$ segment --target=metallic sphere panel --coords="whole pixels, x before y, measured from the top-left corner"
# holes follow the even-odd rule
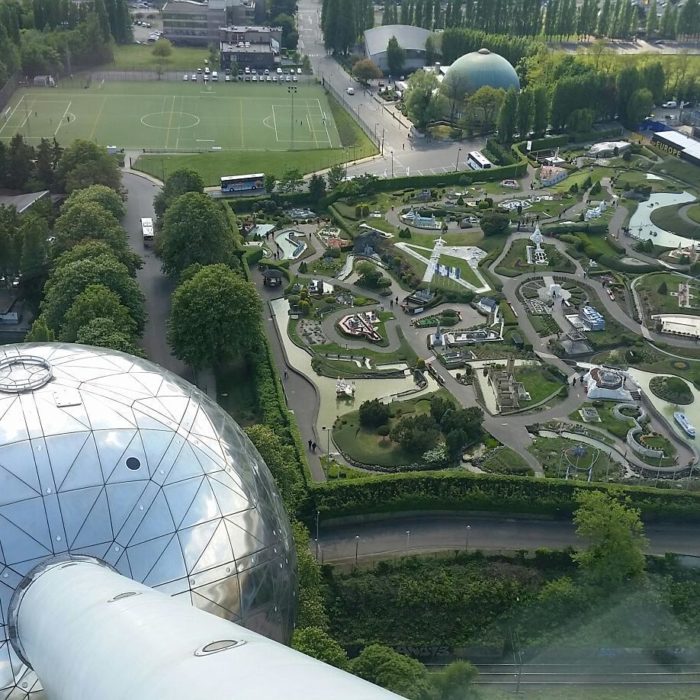
[[[40,690],[34,674],[22,665],[8,642],[7,615],[10,597],[25,575],[40,562],[55,555],[82,554],[102,559],[124,575],[277,640],[287,641],[291,633],[296,591],[294,550],[289,522],[271,476],[259,453],[234,421],[222,409],[189,383],[148,361],[110,350],[69,344],[49,343],[2,346],[0,350],[0,700]]]

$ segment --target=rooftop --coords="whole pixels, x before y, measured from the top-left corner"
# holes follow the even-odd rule
[[[680,149],[685,153],[695,158],[700,159],[700,141],[689,137],[676,131],[655,132],[653,136],[662,142],[676,147]]]
[[[421,51],[425,50],[426,39],[432,34],[429,30],[419,27],[398,24],[394,25],[385,25],[366,30],[364,34],[367,55],[373,55],[386,52],[388,43],[391,38],[395,37],[402,48],[406,50],[416,50]]]

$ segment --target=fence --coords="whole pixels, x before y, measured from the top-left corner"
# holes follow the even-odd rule
[[[10,76],[4,85],[0,89],[0,110],[4,109],[10,100],[17,87],[20,76],[19,71]]]
[[[337,91],[327,79],[324,87],[345,109],[377,148],[380,149],[380,140],[372,126],[366,123],[359,113],[359,108],[356,108],[346,100],[344,95]]]

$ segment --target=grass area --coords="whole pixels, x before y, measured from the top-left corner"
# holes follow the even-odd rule
[[[687,183],[694,188],[698,188],[698,183],[700,179],[700,167],[676,157],[671,156],[652,166],[651,171],[656,174],[662,175],[666,174],[677,179]]]
[[[605,452],[596,450],[584,444],[584,453],[578,458],[572,450],[581,443],[560,437],[553,438],[535,437],[528,449],[541,463],[547,477],[564,478],[567,472],[567,462],[564,456],[565,450],[572,458],[573,463],[580,465],[578,470],[570,468],[569,478],[584,481],[588,480],[588,469],[592,466],[592,481],[614,481],[622,475],[620,464],[612,461]]]
[[[93,81],[88,89],[74,81],[74,85],[66,87],[19,89],[14,95],[10,104],[11,113],[0,136],[7,141],[16,133],[21,133],[35,144],[41,137],[54,138],[64,145],[78,138],[94,140],[100,144],[135,150],[156,149],[171,152],[209,151],[213,147],[236,152],[242,172],[263,171],[256,164],[255,151],[269,151],[280,162],[279,152],[295,149],[306,151],[341,149],[341,142],[326,95],[320,86],[301,84],[293,99],[283,86],[252,83],[196,83],[179,81],[107,82]],[[322,155],[310,157],[315,170],[321,162],[327,168],[326,158]],[[281,170],[291,167],[285,158]]]
[[[339,418],[333,428],[333,441],[343,454],[351,459],[363,464],[384,467],[397,467],[410,465],[416,459],[405,452],[387,436],[381,436],[373,429],[367,429],[360,426],[359,419],[359,411],[354,411]],[[430,401],[433,396],[440,395],[446,398],[450,395],[445,389],[440,391],[403,401],[398,401],[390,403],[391,415],[389,421],[389,430],[399,420],[404,417],[426,414],[430,412]]]
[[[621,194],[632,189],[637,186],[650,187],[652,192],[663,192],[676,190],[678,187],[664,179],[657,180],[653,179],[648,179],[646,170],[627,170],[623,173],[620,173],[613,187],[616,192]]]
[[[651,221],[661,229],[672,232],[680,236],[696,239],[700,238],[700,232],[696,223],[687,220],[680,215],[678,204],[669,206],[652,209],[650,216]],[[698,170],[698,175],[700,178],[700,170]]]
[[[340,145],[344,148],[352,149],[352,151],[345,160],[349,160],[350,154],[353,160],[368,157],[374,155],[378,152],[376,147],[347,111],[331,96],[326,93],[326,97],[340,140]]]
[[[506,255],[495,269],[495,273],[509,277],[515,277],[525,273],[539,271],[543,273],[560,272],[573,272],[575,268],[573,262],[559,252],[553,245],[543,243],[542,247],[549,259],[549,265],[536,265],[527,263],[527,246],[533,244],[527,239],[518,239],[513,241]]]
[[[479,466],[486,471],[491,473],[534,476],[534,473],[532,469],[520,454],[509,448],[503,447],[491,451]]]
[[[259,411],[259,404],[255,386],[253,370],[246,361],[239,361],[216,369],[217,401],[240,425],[245,426],[262,421],[262,416]]]
[[[604,430],[619,439],[624,440],[628,431],[633,424],[631,417],[625,421],[621,421],[615,417],[612,411],[612,407],[604,403],[602,406],[595,406],[600,418],[600,422],[587,424],[585,425]],[[579,422],[583,422],[578,409],[568,416],[573,420]],[[593,403],[585,403],[580,408],[593,408]]]
[[[100,70],[131,71],[141,70],[146,71],[155,71],[158,65],[158,60],[152,55],[153,45],[124,44],[126,45],[115,45],[113,49],[114,59],[112,63],[100,66]],[[165,71],[181,70],[190,73],[196,73],[196,68],[204,66],[204,60],[209,58],[210,53],[207,47],[200,48],[179,46],[174,45],[170,56],[162,65]]]
[[[655,376],[650,381],[649,387],[652,393],[659,398],[673,404],[684,405],[688,405],[693,403],[694,397],[692,392],[685,380],[675,376]]]
[[[685,210],[686,215],[696,223],[700,224],[700,203],[696,203],[688,206]]]
[[[551,316],[545,315],[529,315],[529,319],[538,336],[542,337],[546,337],[560,332],[560,328],[556,321]]]
[[[620,252],[613,247],[607,235],[592,235],[581,232],[565,234],[566,238],[562,240],[568,241],[570,237],[578,239],[579,243],[573,245],[582,251],[588,248],[592,255],[588,257],[598,257],[605,255],[616,258],[620,256]]]
[[[533,405],[549,397],[564,386],[564,382],[559,378],[552,374],[546,367],[525,365],[515,368],[515,376],[516,380],[522,382],[526,391],[530,394],[531,398],[530,402],[521,402],[526,407],[528,403]]]
[[[574,173],[559,183],[548,189],[557,192],[568,192],[575,183],[581,189],[585,181],[590,177],[592,184],[600,180],[604,177],[612,177],[615,173],[613,168],[600,167],[584,168]],[[593,199],[597,199],[594,195]]]
[[[461,279],[477,288],[481,287],[483,283],[477,276],[466,260],[448,255],[441,255],[439,259],[439,263],[448,267],[459,268]],[[433,282],[437,282],[437,278],[434,278]]]
[[[695,315],[700,315],[700,287],[686,277],[672,272],[660,272],[647,274],[639,278],[636,284],[636,289],[645,311],[645,315],[648,317],[654,314],[669,313]],[[680,283],[690,282],[696,295],[693,300],[697,305],[693,307],[679,307],[677,295],[672,297],[672,293],[677,294]]]

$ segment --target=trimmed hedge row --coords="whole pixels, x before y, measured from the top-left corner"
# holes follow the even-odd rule
[[[634,507],[639,507],[645,519],[661,518],[700,521],[700,496],[692,493],[633,486],[594,484],[561,480],[458,473],[411,473],[310,484],[311,503],[307,505],[309,516],[317,510],[326,518],[363,514],[423,510],[477,510],[536,514],[569,518],[575,509],[575,491],[592,489],[626,494]]]

